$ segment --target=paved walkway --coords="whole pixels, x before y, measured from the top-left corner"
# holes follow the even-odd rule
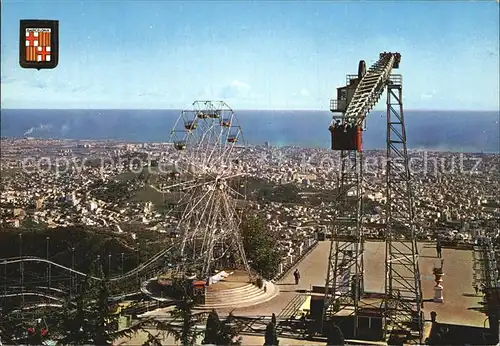
[[[481,298],[473,296],[472,279],[472,251],[448,249],[443,249],[444,267],[445,274],[443,278],[444,294],[445,303],[425,302],[424,307],[426,318],[430,318],[430,311],[437,311],[437,320],[442,323],[459,324],[483,327],[486,316],[474,309],[480,307]],[[330,243],[326,241],[319,243],[297,266],[302,277],[298,286],[294,284],[293,272],[294,268],[277,283],[281,289],[279,295],[267,302],[255,306],[233,310],[235,315],[250,316],[269,316],[274,312],[277,316],[300,290],[308,290],[314,285],[324,285],[326,276]],[[383,292],[384,282],[385,242],[367,242],[365,246],[365,290]],[[434,296],[433,288],[434,284],[432,272],[434,265],[440,265],[440,260],[435,257],[435,248],[433,244],[427,243],[420,243],[419,248],[420,259],[419,263],[421,274],[424,299],[428,300]],[[262,337],[244,336],[244,344],[254,344],[263,342]],[[298,341],[298,345],[305,342]]]
[[[330,243],[325,241],[319,242],[313,250],[299,262],[299,264],[290,270],[277,284],[280,290],[279,295],[267,302],[255,306],[233,310],[235,315],[254,316],[269,316],[274,312],[277,316],[299,291],[310,290],[313,285],[319,285],[324,286],[327,272],[327,262]],[[293,272],[296,267],[299,270],[301,277],[299,284],[295,286]]]
[[[438,321],[443,323],[458,324],[483,327],[486,316],[477,310],[481,305],[482,298],[474,295],[472,284],[473,271],[472,266],[472,251],[467,250],[443,249],[444,267],[443,285],[444,289],[444,303],[435,303],[430,301],[434,294],[433,288],[435,284],[432,272],[434,266],[440,266],[440,259],[436,258],[435,246],[431,243],[419,243],[419,250],[420,257],[419,261],[424,299],[424,311],[429,319],[431,311],[436,311]],[[309,290],[312,285],[325,285],[329,247],[329,241],[319,242],[319,245],[296,266],[301,274],[301,280],[299,285],[294,285],[293,269],[279,282],[280,294],[268,302],[256,306],[234,310],[235,315],[259,316],[263,315],[278,314],[300,290]],[[375,292],[384,292],[385,242],[366,242],[365,247],[364,265],[365,269],[365,290]]]
[[[471,250],[462,250],[448,249],[444,248],[442,252],[444,263],[443,267],[445,275],[443,276],[444,298],[444,303],[425,302],[424,306],[428,319],[431,311],[437,311],[437,322],[481,327],[488,326],[488,322],[485,323],[487,316],[476,309],[481,308],[482,297],[475,296],[474,290],[472,286],[473,274],[473,259]],[[433,267],[440,264],[440,260],[435,257],[436,253],[435,248],[433,244],[422,244],[420,248],[420,269],[422,277],[422,287],[424,298],[432,298],[434,293],[433,288],[435,284],[432,272]]]

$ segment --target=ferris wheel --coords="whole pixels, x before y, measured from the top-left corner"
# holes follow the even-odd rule
[[[180,249],[181,257],[177,265],[181,271],[186,272],[188,267],[195,275],[205,278],[216,270],[236,268],[250,271],[240,235],[241,207],[246,199],[245,190],[245,172],[238,157],[239,145],[244,143],[241,128],[233,110],[224,101],[195,101],[190,109],[182,111],[171,132],[172,141],[177,154],[175,168],[178,191],[178,201],[177,206],[179,213],[177,232],[182,238]]]

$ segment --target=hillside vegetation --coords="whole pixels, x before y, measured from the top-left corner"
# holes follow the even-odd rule
[[[47,237],[49,237],[49,260],[71,268],[74,257],[74,268],[83,272],[88,272],[91,263],[100,255],[103,268],[111,268],[111,274],[116,274],[122,272],[122,252],[123,254],[123,271],[125,272],[134,268],[138,262],[144,261],[165,247],[164,242],[159,238],[157,233],[143,231],[137,236],[137,240],[133,240],[131,236],[87,226],[73,226],[69,227],[60,227],[51,229],[15,228],[5,228],[0,231],[0,252],[2,258],[17,257],[21,254],[25,256],[47,257]],[[111,255],[111,265],[109,265],[109,255]]]

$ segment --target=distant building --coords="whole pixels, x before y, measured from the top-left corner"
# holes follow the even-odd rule
[[[36,200],[35,205],[36,209],[39,210],[43,208],[44,203],[44,199],[42,198]]]
[[[26,213],[25,213],[24,209],[20,208],[14,208],[13,212],[13,216],[16,218],[22,218],[24,217]]]
[[[144,206],[144,208],[143,212],[146,214],[150,213],[152,209],[152,203],[150,202],[146,202]]]
[[[98,205],[96,201],[90,201],[89,206],[90,211],[94,211],[95,210],[98,208]]]
[[[76,194],[77,193],[73,192],[70,194],[66,195],[66,197],[65,198],[67,203],[69,203],[74,206],[78,205],[80,201],[76,198]]]

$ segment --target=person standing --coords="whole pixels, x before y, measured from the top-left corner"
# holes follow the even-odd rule
[[[293,274],[295,279],[295,284],[298,285],[299,283],[300,278],[300,274],[298,270],[299,269],[296,269]]]

